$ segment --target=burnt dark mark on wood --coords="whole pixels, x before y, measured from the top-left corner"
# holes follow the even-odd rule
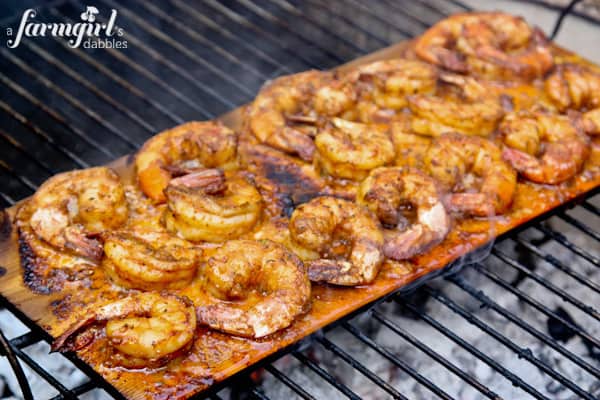
[[[8,239],[9,238],[12,231],[12,222],[10,216],[6,210],[2,210],[0,214],[0,241],[4,241]]]
[[[19,246],[20,262],[23,272],[23,280],[26,286],[35,293],[42,294],[49,294],[61,290],[64,279],[60,279],[57,274],[62,272],[52,269],[51,272],[46,276],[40,272],[50,269],[48,267],[42,264],[41,260],[38,259],[32,249],[24,238],[22,232],[19,232]]]

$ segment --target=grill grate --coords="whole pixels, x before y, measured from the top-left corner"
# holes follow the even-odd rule
[[[0,205],[5,207],[33,193],[42,181],[63,170],[101,164],[133,151],[153,133],[187,120],[211,118],[250,100],[266,79],[311,68],[330,68],[392,43],[418,35],[437,20],[469,8],[457,0],[380,1],[368,4],[355,0],[324,2],[313,0],[209,0],[194,3],[172,0],[155,4],[138,0],[97,0],[100,9],[117,8],[129,49],[73,50],[60,40],[24,41],[18,49],[0,48],[0,82],[4,90],[0,100],[0,135]],[[471,327],[485,332],[487,341],[494,341],[536,371],[553,379],[562,391],[588,399],[598,398],[600,387],[584,387],[554,360],[518,342],[497,325],[499,318],[552,350],[553,357],[574,365],[584,373],[600,379],[600,341],[596,335],[600,314],[591,304],[597,304],[600,284],[572,264],[584,262],[586,270],[600,267],[599,254],[586,249],[579,237],[596,246],[600,240],[598,197],[590,197],[570,212],[565,209],[501,240],[491,251],[491,257],[468,263],[462,271],[446,277],[443,284],[429,283],[411,294],[397,295],[295,346],[287,353],[262,363],[262,380],[305,400],[318,397],[295,374],[301,369],[309,380],[326,382],[331,390],[326,397],[362,398],[366,389],[348,382],[336,368],[354,370],[377,396],[405,399],[416,395],[393,386],[380,369],[375,371],[351,343],[359,344],[384,361],[405,380],[413,381],[423,397],[460,398],[431,373],[416,367],[410,358],[396,352],[378,333],[385,329],[396,342],[404,341],[418,357],[426,356],[473,390],[473,398],[500,399],[496,385],[460,365],[454,354],[446,354],[406,325],[398,323],[398,316],[412,318],[488,369],[495,379],[509,383],[534,398],[548,400],[550,391],[503,363],[464,334]],[[28,332],[7,340],[0,335],[0,348],[14,365],[25,398],[33,398],[17,361],[34,372],[56,390],[53,399],[72,399],[101,388],[117,399],[122,397],[87,366],[72,356],[67,357],[90,378],[76,387],[67,387],[27,351],[52,339],[2,298],[0,307],[5,307],[27,326]],[[226,395],[266,399],[270,390],[245,373],[232,380],[228,389],[216,388],[208,396],[216,400]],[[518,313],[526,308],[581,339],[590,354],[561,342]],[[37,20],[70,20],[81,12],[81,5],[72,1],[54,2],[38,10]],[[566,313],[533,295],[532,284],[544,289],[554,302],[570,310]],[[503,300],[510,295],[518,299],[519,310],[510,309]],[[481,281],[501,292],[501,299],[483,291]],[[560,282],[548,276],[547,271],[560,271]],[[585,287],[585,302],[572,288]],[[8,22],[12,27],[18,23],[17,16]],[[452,313],[452,321],[443,318]]]

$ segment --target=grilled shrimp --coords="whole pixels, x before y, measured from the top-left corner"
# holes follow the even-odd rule
[[[262,89],[247,110],[247,116],[248,126],[250,130],[260,142],[291,154],[297,155],[304,160],[311,161],[315,150],[313,139],[320,123],[320,118],[340,115],[354,103],[354,94],[350,87],[342,82],[335,80],[331,73],[313,70],[297,74],[281,77],[273,81]]]
[[[405,96],[420,93],[430,93],[435,90],[437,79],[437,71],[434,66],[417,60],[397,59],[378,61],[361,66],[350,72],[346,78],[356,85],[358,93],[357,107],[359,111],[359,119],[363,122],[369,123],[387,119],[388,110],[400,110],[408,104]]]
[[[562,64],[557,66],[555,70],[548,78],[545,82],[545,89],[548,96],[559,111],[564,111],[568,109],[583,110],[589,110],[600,107],[600,73],[582,65],[568,64]]]
[[[444,190],[451,192],[446,199],[446,205],[449,210],[467,215],[485,217],[505,213],[511,204],[516,190],[516,172],[502,158],[502,151],[493,143],[486,139],[450,133],[442,135],[434,140],[425,158],[425,165],[430,175],[443,185]]]
[[[136,155],[135,163],[139,185],[146,195],[157,202],[162,202],[166,200],[164,192],[170,181],[174,177],[186,174],[202,168],[221,168],[227,170],[237,166],[237,134],[217,121],[207,121],[205,122],[189,122],[162,132],[148,140]]]
[[[160,294],[152,292],[131,294],[127,297],[87,311],[61,335],[53,342],[52,349],[62,351],[78,350],[86,346],[90,341],[79,343],[75,340],[76,336],[89,326],[94,324],[105,323],[105,333],[110,345],[117,351],[113,355],[116,362],[127,367],[145,367],[161,365],[185,351],[192,342],[196,326],[196,314],[193,306],[188,299],[169,294]]]
[[[238,237],[252,228],[260,217],[262,208],[262,197],[250,179],[239,172],[226,172],[216,169],[209,169],[186,175],[172,180],[165,191],[167,198],[167,208],[164,215],[164,219],[167,230],[178,234],[187,240],[198,241],[220,242]]]
[[[521,112],[507,115],[500,126],[500,131],[507,147],[503,151],[504,158],[527,179],[539,183],[555,184],[565,181],[578,173],[589,154],[589,141],[586,136],[579,131],[574,123],[568,117],[538,112]]]
[[[398,260],[406,259],[422,253],[443,240],[449,231],[450,227],[450,221],[437,189],[435,180],[417,169],[393,167],[388,168],[384,167],[373,170],[370,174],[361,184],[357,196],[357,202],[369,208],[379,219],[384,227],[391,229],[386,237],[383,249],[386,257]],[[409,212],[416,213],[416,222],[410,224],[404,215]]]
[[[114,171],[105,167],[97,167],[88,169],[68,172],[59,174],[49,179],[42,185],[31,199],[33,212],[30,219],[31,228],[42,240],[59,249],[98,262],[102,256],[102,246],[96,237],[104,231],[117,228],[127,220],[128,210],[124,189],[119,177]]]
[[[310,293],[310,282],[305,268],[300,259],[283,246],[269,240],[254,241],[250,240],[234,240],[226,243],[207,259],[203,272],[208,290],[220,300],[214,304],[198,306],[197,311],[198,322],[217,330],[236,335],[255,338],[263,337],[289,326],[297,316],[307,310]]]
[[[378,221],[367,209],[350,201],[332,197],[318,197],[296,208],[291,217],[290,224],[291,237],[297,244],[310,250],[319,252],[321,259],[306,261],[310,280],[318,282],[327,282],[338,285],[352,286],[370,283],[375,279],[384,259],[383,249],[384,239]]]
[[[460,94],[457,99],[436,96],[416,95],[408,97],[409,107],[414,116],[412,120],[412,130],[417,133],[432,136],[437,136],[449,132],[457,132],[467,135],[487,136],[495,130],[504,113],[498,97],[487,93],[485,88],[473,78],[449,74],[440,74],[440,80],[458,89]]]
[[[424,60],[454,72],[465,73],[487,78],[509,80],[519,79],[528,81],[542,76],[553,67],[554,61],[550,49],[549,42],[541,30],[529,26],[523,18],[497,12],[473,12],[454,15],[439,22],[423,34],[416,42],[415,49],[418,56]]]
[[[128,288],[147,290],[157,290],[181,288],[190,282],[195,275],[202,253],[200,249],[193,246],[187,242],[163,232],[137,230],[135,231],[113,231],[104,236],[104,249],[106,256],[104,263],[105,269],[109,277],[118,285]]]
[[[600,135],[600,107],[583,113],[581,117],[582,125],[584,131],[588,134],[593,136]]]
[[[331,124],[317,135],[315,142],[318,152],[318,162],[327,173],[336,177],[357,180],[363,179],[371,169],[390,163],[394,158],[395,154],[393,144],[385,129],[378,125],[370,125],[352,122],[334,117]]]

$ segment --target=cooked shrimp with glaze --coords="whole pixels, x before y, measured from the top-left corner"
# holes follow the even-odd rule
[[[197,310],[198,322],[217,330],[236,335],[255,338],[266,336],[289,326],[297,316],[306,311],[309,305],[310,293],[310,282],[305,268],[300,259],[283,246],[269,240],[254,241],[250,240],[232,240],[217,249],[207,260],[203,268],[203,273],[208,291],[218,299],[215,303],[207,305],[198,305]]]
[[[550,43],[541,30],[529,26],[523,18],[497,12],[475,12],[454,15],[439,22],[429,29],[416,41],[415,51],[421,59],[452,71],[493,79],[513,80],[518,79],[529,81],[542,76],[553,67],[554,61],[550,49]]]
[[[452,133],[442,135],[434,140],[425,158],[425,165],[430,175],[443,185],[443,189],[451,193],[447,196],[445,203],[449,211],[471,216],[488,217],[505,213],[512,203],[516,189],[517,175],[513,169],[502,157],[502,150],[491,141],[478,137],[467,136]]]
[[[262,209],[262,197],[250,178],[242,172],[231,171],[226,173],[217,169],[209,169],[186,175],[172,180],[165,191],[167,199],[167,208],[164,215],[165,225],[168,231],[175,233],[188,240],[195,241],[221,242],[230,239],[236,238],[252,229],[260,217]]]
[[[158,232],[139,230],[112,231],[104,236],[104,249],[106,256],[103,264],[108,275],[116,284],[127,288],[147,290],[157,290],[181,288],[189,283],[194,277],[201,258],[202,250],[183,240],[163,232]]]
[[[292,239],[299,245],[320,254],[321,258],[316,260],[306,260],[310,280],[318,282],[326,282],[338,285],[351,286],[371,283],[375,279],[384,260],[383,248],[384,240],[381,228],[375,216],[366,208],[347,200],[331,197],[319,197],[299,206],[293,213],[290,222],[290,231]]]
[[[575,176],[582,167],[589,154],[589,140],[583,133],[578,130],[577,126],[569,117],[541,112],[520,112],[507,115],[500,126],[500,130],[506,147],[503,152],[503,157],[518,171],[526,178],[536,183],[557,184]]]
[[[418,60],[397,59],[378,61],[361,66],[355,69],[344,78],[357,87],[358,98],[356,106],[359,120],[366,123],[377,122],[387,122],[395,117],[396,112],[407,106],[407,96],[419,93],[423,94],[435,92],[437,80],[437,72],[436,67]]]
[[[113,170],[105,167],[87,169],[62,173],[51,178],[41,185],[32,198],[30,208],[34,210],[29,222],[32,229],[42,240],[58,249],[96,262],[100,260],[103,252],[101,243],[97,237],[104,231],[117,228],[127,220],[128,212],[124,189],[119,177]]]
[[[315,142],[318,152],[317,162],[326,173],[335,177],[356,180],[364,179],[371,169],[388,164],[393,161],[395,155],[394,146],[387,132],[388,128],[384,126],[358,123],[336,118],[334,118],[329,126],[324,129],[317,135]]]
[[[389,228],[384,234],[386,238],[383,249],[385,256],[397,260],[407,259],[422,253],[443,240],[450,230],[450,221],[437,188],[435,180],[419,170],[408,168],[391,167],[387,168],[383,167],[373,170],[367,178],[362,182],[357,195],[357,202],[366,206],[378,217],[384,227]],[[409,213],[416,214],[415,222],[410,222],[407,217]]]
[[[162,132],[148,140],[136,155],[135,162],[138,182],[143,192],[149,197],[158,202],[164,202],[166,198],[164,192],[172,178],[194,172],[204,168],[219,168],[227,170],[234,168],[237,164],[237,134],[219,122],[213,121],[189,122]]]
[[[92,341],[93,337],[81,335],[79,341],[77,336],[83,333],[84,329],[96,324],[105,324],[104,331],[109,344],[115,349],[109,362],[131,368],[155,367],[161,365],[185,351],[192,342],[197,324],[194,306],[188,299],[169,294],[161,294],[152,292],[133,293],[124,298],[89,310],[54,341],[52,347],[54,351],[72,351],[81,349]]]
[[[431,136],[438,136],[444,133],[457,132],[467,135],[486,136],[495,130],[504,113],[499,96],[489,91],[479,82],[473,78],[450,74],[441,74],[439,80],[458,92],[456,94],[451,91],[445,96],[435,95],[416,95],[408,97],[409,108],[413,114],[411,129],[416,133]]]
[[[332,73],[312,70],[302,73],[280,77],[267,85],[261,90],[247,110],[247,118],[248,128],[260,142],[291,154],[297,155],[304,160],[311,161],[315,150],[313,139],[322,123],[321,119],[341,115],[354,104],[355,96],[350,87],[344,82],[336,79]]]

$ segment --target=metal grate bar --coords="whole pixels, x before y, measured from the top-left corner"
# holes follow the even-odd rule
[[[519,346],[472,314],[467,311],[442,293],[427,286],[423,288],[434,298],[446,306],[455,313],[459,315],[469,323],[477,327],[488,334],[496,340],[515,353],[520,358],[525,359],[578,395],[588,400],[595,400],[594,396],[579,387],[557,372],[540,359],[534,356],[529,348],[524,348]]]
[[[580,367],[596,377],[600,378],[600,370],[565,348],[549,336],[535,328],[531,325],[494,301],[481,290],[475,288],[467,283],[464,278],[453,275],[446,279],[479,301],[488,308],[493,310],[518,326],[533,336],[576,364]],[[570,382],[567,378],[557,373],[565,382]],[[577,389],[582,390],[581,388],[577,386]]]
[[[347,17],[341,13],[336,10],[335,11],[335,7],[331,7],[332,3],[328,2],[321,2],[317,0],[309,0],[311,5],[325,11],[332,16],[341,20],[345,22],[345,24],[352,27],[359,32],[372,39],[378,42],[380,45],[385,46],[389,45],[390,42],[369,30],[363,27],[353,20]]]
[[[575,227],[589,236],[598,241],[600,241],[600,234],[585,224],[574,218],[564,212],[561,212],[556,215],[564,221]]]
[[[533,272],[517,261],[511,258],[496,248],[492,249],[492,254],[506,263],[515,269],[519,271],[554,293],[567,302],[575,306],[595,319],[600,321],[600,314],[591,306],[587,305],[569,294],[541,276]]]
[[[539,224],[534,226],[534,228],[548,236],[571,251],[585,259],[594,265],[600,268],[600,258],[597,257],[568,240],[566,236],[549,228],[543,224]]]
[[[522,301],[528,304],[549,317],[558,321],[587,341],[600,349],[600,340],[592,336],[580,327],[565,319],[541,303],[517,288],[513,287],[510,283],[488,269],[484,265],[479,263],[469,264],[469,266],[503,288],[509,291],[518,297]]]
[[[5,356],[10,364],[13,371],[21,389],[22,395],[25,400],[33,399],[33,395],[30,387],[28,383],[27,378],[20,364],[16,355],[7,339],[2,331],[0,329],[0,345],[3,347],[0,347],[0,356]]]
[[[236,104],[232,102],[213,89],[205,85],[180,66],[170,60],[166,57],[145,44],[130,32],[128,32],[127,37],[128,42],[133,43],[136,47],[149,56],[155,61],[166,66],[188,82],[204,93],[216,99],[220,103],[228,109],[235,108]],[[214,113],[208,112],[208,117],[214,116]],[[99,20],[104,21],[101,17]]]
[[[245,28],[250,29],[269,41],[273,45],[279,47],[292,57],[297,59],[304,63],[310,67],[322,69],[326,69],[328,67],[303,55],[303,52],[292,52],[286,47],[282,47],[281,40],[252,22],[216,0],[206,0],[203,4],[211,8],[211,9],[220,13],[238,25]]]
[[[371,348],[408,374],[421,384],[428,388],[428,389],[439,397],[445,400],[450,400],[453,398],[428,379],[419,373],[413,368],[388,350],[375,342],[355,327],[346,322],[342,323],[342,325],[345,329],[362,342]]]
[[[457,344],[493,369],[501,374],[511,382],[514,386],[519,387],[537,399],[546,400],[550,399],[545,396],[519,377],[488,356],[443,325],[423,311],[418,309],[413,305],[404,301],[400,298],[396,296],[396,301],[411,311],[422,320],[452,341]]]
[[[77,396],[61,383],[50,374],[36,362],[26,353],[19,348],[13,346],[12,348],[16,355],[28,365],[34,372],[40,376],[56,389],[65,399],[77,400]]]
[[[226,82],[239,90],[249,96],[253,96],[253,91],[249,89],[231,76],[225,73],[218,67],[210,63],[187,48],[174,40],[138,16],[127,7],[122,4],[117,4],[110,0],[100,0],[111,7],[119,9],[120,13],[132,21],[146,32],[165,43],[197,64],[202,66],[219,78],[222,82]]]
[[[64,48],[74,54],[81,59],[104,75],[108,77],[118,84],[123,88],[137,97],[141,100],[162,113],[174,122],[179,124],[184,122],[184,118],[174,113],[162,105],[162,104],[155,101],[150,97],[146,95],[139,89],[117,75],[111,70],[83,52],[72,48],[63,41],[56,38],[55,42],[59,44]]]
[[[227,29],[225,24],[219,25],[214,22],[198,11],[181,0],[171,0],[170,3],[181,10],[185,12],[192,17],[198,22],[204,26],[208,26],[213,30],[233,41],[238,45],[251,52],[263,61],[277,67],[280,72],[288,73],[288,74],[293,72],[286,66],[282,64],[259,48],[251,43],[239,37],[233,32]]]
[[[434,350],[403,329],[397,324],[392,321],[376,310],[372,314],[374,318],[407,341],[450,371],[488,398],[497,400],[501,397],[467,373],[449,361]]]
[[[11,196],[7,194],[2,191],[0,191],[0,198],[9,206],[10,206],[16,203],[16,200],[11,197]]]
[[[83,86],[100,99],[101,99],[119,112],[135,122],[150,133],[156,132],[157,128],[148,122],[136,113],[117,101],[95,85],[91,83],[75,71],[53,56],[46,51],[42,49],[31,41],[25,41],[25,45],[35,53],[51,65],[62,71],[63,73]]]
[[[45,161],[32,156],[24,147],[20,142],[11,136],[6,132],[0,128],[0,135],[4,140],[6,142],[16,149],[17,149],[19,153],[23,155],[32,162],[37,165],[42,169],[49,175],[53,175],[57,172]]]
[[[244,63],[237,57],[218,45],[198,33],[183,21],[177,21],[158,7],[148,2],[142,1],[137,1],[137,3],[141,5],[155,15],[165,21],[179,31],[184,33],[188,37],[196,42],[209,47],[212,50],[233,64],[250,73],[262,81],[267,80],[268,77],[248,63]]]
[[[313,361],[308,358],[303,354],[297,351],[291,353],[303,364],[309,368],[314,372],[333,386],[350,399],[355,400],[360,400],[361,398],[349,388],[345,385],[340,382],[334,377],[321,367]]]
[[[264,368],[270,373],[277,379],[297,394],[302,398],[308,400],[317,400],[297,384],[286,375],[278,370],[277,368],[272,365],[268,365]]]
[[[320,342],[323,346],[357,370],[364,376],[393,396],[392,398],[404,400],[407,398],[378,376],[349,354],[325,337],[318,337],[316,340]]]
[[[530,242],[517,237],[514,240],[519,244],[536,255],[549,263],[549,264],[565,273],[583,285],[600,294],[600,285],[594,282],[582,274],[565,265],[559,260],[552,255],[542,251]]]
[[[311,16],[307,15],[299,10],[299,9],[290,3],[284,0],[267,0],[270,2],[278,6],[294,16],[308,22],[312,26],[317,28],[321,32],[325,33],[329,36],[333,37],[336,40],[344,43],[355,51],[357,55],[368,51],[364,48],[359,46],[354,42],[348,39],[341,34],[333,30],[330,25],[324,25],[320,22]]]
[[[269,400],[269,396],[268,398],[262,391],[257,388],[253,388],[251,392],[251,395],[255,398],[259,400]]]
[[[202,107],[195,101],[192,100],[187,96],[147,69],[126,56],[122,52],[116,51],[113,49],[105,49],[109,54],[133,69],[145,78],[168,92],[191,108],[202,114],[202,117],[209,118],[214,114],[212,114]],[[49,11],[54,15],[72,22],[74,21],[66,16],[57,9],[53,8]],[[148,97],[145,94],[144,97]]]
[[[394,0],[385,0],[383,1],[393,9],[405,15],[418,23],[425,29],[431,27],[431,22],[423,20],[421,16],[416,13],[409,11],[405,3],[401,8]],[[429,7],[430,10],[437,11],[436,10]],[[442,18],[446,14],[441,14]],[[417,1],[412,3],[419,3]]]
[[[22,70],[26,72],[45,86],[58,94],[66,100],[72,105],[97,122],[121,139],[132,149],[134,149],[140,146],[141,142],[131,140],[127,135],[117,128],[111,123],[105,120],[94,111],[84,106],[81,102],[61,88],[56,85],[49,80],[32,69],[23,61],[4,49],[0,49],[0,53],[15,64]]]
[[[88,392],[96,388],[97,387],[94,383],[93,381],[88,381],[70,390],[74,395],[78,396]],[[60,394],[58,395],[53,397],[49,400],[63,400],[67,398],[64,395]]]
[[[51,144],[61,153],[66,156],[81,168],[85,168],[89,166],[88,163],[77,156],[69,150],[58,144],[55,141],[49,134],[29,121],[29,120],[6,103],[0,100],[0,108],[17,121],[28,128],[39,137]]]
[[[358,1],[350,0],[351,3],[362,12],[365,12],[370,15],[374,18],[381,23],[385,24],[389,28],[398,32],[403,36],[409,38],[415,36],[415,33],[403,29],[399,27],[396,20],[396,22],[389,20],[387,14],[386,16],[380,15],[374,12],[372,8]]]
[[[64,117],[53,109],[48,107],[37,99],[37,98],[24,88],[0,72],[0,81],[18,94],[49,115],[53,119],[65,127],[83,140],[87,144],[92,147],[97,149],[107,156],[116,159],[117,155],[102,145],[80,129],[68,123]],[[45,135],[44,140],[53,145],[60,147],[59,145],[55,143],[53,138]]]
[[[247,0],[237,0],[235,1],[255,13],[267,22],[274,23],[288,32],[310,47],[318,48],[323,53],[332,59],[339,63],[343,63],[346,60],[339,55],[332,52],[324,46],[319,43],[319,41],[315,41],[300,34],[296,31],[288,27],[288,25],[279,18],[254,2]],[[357,52],[350,51],[351,54],[358,55]]]
[[[581,206],[595,215],[600,217],[600,208],[590,203],[590,202],[586,200],[581,203]]]

